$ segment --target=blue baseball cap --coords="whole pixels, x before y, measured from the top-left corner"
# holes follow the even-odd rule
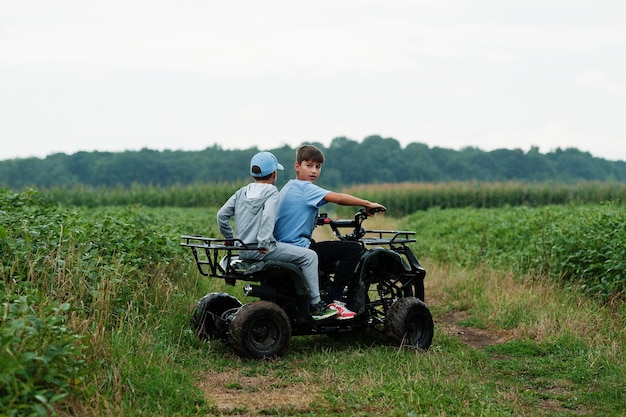
[[[272,153],[268,152],[260,152],[252,157],[250,164],[250,170],[251,176],[256,177],[263,177],[271,174],[277,170],[284,170],[284,167],[278,162],[276,157]],[[252,171],[253,166],[258,166],[262,172],[256,173]]]

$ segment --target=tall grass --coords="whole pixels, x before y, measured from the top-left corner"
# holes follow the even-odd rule
[[[465,182],[437,183],[367,184],[342,189],[342,191],[384,204],[392,215],[398,217],[435,207],[446,209],[467,207],[488,208],[511,206],[525,206],[536,207],[546,205],[578,203],[596,203],[608,201],[626,202],[626,183],[616,182],[582,182],[578,184],[546,183],[499,182],[491,183],[469,181]],[[57,187],[41,190],[42,195],[47,199],[68,206],[81,206],[90,207],[139,204],[150,207],[219,207],[241,184],[230,183],[210,184],[179,185],[164,188],[144,185],[134,185],[128,189],[123,187],[103,188],[84,186],[77,186],[69,188]],[[346,208],[339,213],[350,215]],[[323,181],[318,184],[324,186]]]
[[[143,386],[152,387],[148,375],[159,369],[161,391],[166,384],[173,386],[189,377],[176,366],[171,366],[181,348],[181,340],[186,337],[189,301],[188,296],[199,282],[181,277],[179,231],[174,236],[167,216],[158,217],[138,207],[62,210],[46,203],[34,191],[18,194],[0,190],[0,236],[3,316],[0,328],[2,379],[0,415],[45,415],[53,410],[72,409],[78,415],[101,415],[103,406],[110,407],[113,415],[125,414],[122,410],[130,405],[137,389],[144,395]],[[169,392],[174,408],[162,411],[169,415],[181,409],[181,402],[188,401],[191,408],[200,400],[191,392],[177,393]],[[188,211],[182,223],[207,224],[204,211]],[[164,394],[154,393],[161,400]]]
[[[511,206],[519,206],[538,207],[548,205],[579,203],[584,204],[611,201],[622,203],[626,201],[626,182],[603,182],[591,181],[574,184],[554,183],[550,182],[534,184],[518,182],[503,182],[487,183],[471,181],[472,182],[455,182],[439,184],[419,183],[364,185],[347,188],[342,191],[385,205],[392,216],[403,216],[433,208],[445,209],[470,207],[475,208],[495,208]],[[344,208],[341,214],[350,214]]]
[[[41,194],[48,200],[68,206],[98,207],[105,206],[122,206],[138,204],[150,207],[218,207],[226,201],[235,190],[241,187],[242,183],[208,183],[206,184],[176,185],[169,187],[161,187],[148,185],[134,184],[129,189],[121,186],[113,187],[97,187],[81,185],[70,187],[52,187],[41,190]]]

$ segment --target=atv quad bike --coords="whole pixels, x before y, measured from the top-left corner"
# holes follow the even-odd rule
[[[343,300],[349,309],[356,312],[356,317],[346,320],[331,318],[316,321],[311,317],[307,288],[300,269],[291,264],[277,261],[246,262],[239,258],[239,251],[258,249],[237,239],[221,239],[192,235],[183,235],[181,245],[191,249],[199,272],[203,275],[224,279],[227,284],[234,285],[239,281],[244,282],[243,290],[246,295],[258,299],[244,304],[235,297],[224,292],[209,293],[198,301],[192,317],[192,325],[198,337],[207,340],[221,339],[230,343],[236,352],[243,357],[264,358],[279,356],[286,350],[291,336],[340,333],[373,328],[391,344],[425,350],[429,348],[433,339],[434,327],[432,316],[424,301],[424,280],[426,273],[407,244],[415,241],[415,231],[365,230],[361,225],[372,213],[360,208],[352,220],[333,220],[323,214],[318,217],[317,224],[330,226],[337,239],[358,241],[364,250],[352,280],[345,288]],[[324,288],[330,285],[334,271],[320,271],[320,290],[324,299]],[[340,229],[351,229],[350,233],[342,234]]]

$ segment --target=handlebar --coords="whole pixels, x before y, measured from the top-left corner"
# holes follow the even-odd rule
[[[364,237],[367,232],[362,226],[363,221],[376,213],[386,211],[382,208],[376,208],[372,209],[360,208],[355,215],[353,220],[343,219],[330,219],[326,213],[320,213],[317,218],[316,225],[329,225],[331,228],[335,236],[341,240],[352,240],[357,241]],[[351,228],[353,229],[352,233],[342,235],[339,229],[342,228]]]

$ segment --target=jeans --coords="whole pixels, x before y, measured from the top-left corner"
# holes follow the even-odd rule
[[[262,254],[257,251],[252,251],[248,250],[239,252],[239,256],[243,259],[252,261],[273,260],[294,264],[300,268],[303,274],[309,293],[310,304],[314,305],[320,302],[320,297],[318,267],[318,256],[313,250],[290,244],[278,242],[270,247],[270,252],[266,254]]]

